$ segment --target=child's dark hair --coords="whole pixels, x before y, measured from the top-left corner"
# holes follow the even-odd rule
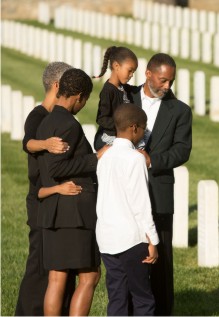
[[[114,123],[117,131],[125,131],[128,127],[133,125],[136,124],[137,126],[144,125],[147,123],[147,116],[143,109],[136,105],[131,103],[125,103],[118,106],[114,113]]]
[[[138,66],[138,63],[137,56],[129,49],[125,47],[121,47],[111,46],[106,51],[104,55],[103,64],[99,76],[94,76],[91,78],[98,78],[103,76],[106,72],[108,65],[108,61],[110,61],[110,69],[112,69],[112,65],[115,61],[121,64],[127,59],[131,59],[135,61]]]
[[[84,71],[80,69],[73,68],[66,71],[65,71],[60,80],[58,93],[57,94],[57,99],[61,96],[65,96],[67,98],[71,97],[69,96],[74,96],[80,93],[80,101],[84,98],[90,97],[89,96],[93,88],[93,84],[91,79]]]

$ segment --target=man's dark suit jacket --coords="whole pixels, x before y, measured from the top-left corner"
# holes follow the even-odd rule
[[[170,214],[174,212],[174,197],[173,193],[174,183],[174,176],[173,169],[185,163],[189,158],[192,146],[192,115],[191,108],[184,103],[176,99],[171,90],[162,100],[154,126],[149,140],[146,149],[150,156],[151,162],[151,168],[149,168],[149,189],[153,213],[166,214]],[[142,107],[140,91],[142,86],[132,88],[132,95],[134,104]]]
[[[55,194],[46,198],[41,201],[38,214],[38,225],[44,228],[61,228],[65,227],[95,229],[96,219],[96,176],[97,156],[93,152],[91,147],[85,136],[82,128],[80,124],[68,110],[61,106],[55,106],[53,110],[42,122],[37,131],[37,139],[46,139],[53,136],[59,137],[69,144],[70,148],[66,153],[60,154],[53,154],[46,151],[42,152],[38,157],[40,170],[41,182],[43,187],[49,187],[68,180],[72,180],[75,184],[83,186],[82,193],[75,196],[68,196]]]

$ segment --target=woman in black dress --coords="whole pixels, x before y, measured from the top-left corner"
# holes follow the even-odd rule
[[[83,108],[92,90],[92,82],[88,75],[81,70],[73,68],[65,72],[61,79],[57,96],[59,98],[58,103],[53,110],[42,122],[37,133],[37,139],[45,139],[52,136],[58,136],[70,146],[68,151],[57,156],[47,152],[42,153],[38,158],[40,169],[41,180],[43,187],[53,186],[60,182],[72,181],[83,188],[82,193],[76,196],[68,196],[56,194],[43,199],[39,208],[38,223],[43,229],[44,265],[49,271],[49,282],[44,301],[44,315],[60,315],[65,286],[69,270],[75,270],[79,277],[79,283],[72,297],[69,314],[73,316],[80,315],[88,315],[90,308],[95,288],[100,278],[100,258],[95,236],[96,216],[96,167],[98,158],[102,155],[106,148],[95,154],[87,140],[80,124],[73,116]]]

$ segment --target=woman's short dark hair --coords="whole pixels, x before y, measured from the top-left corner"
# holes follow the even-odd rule
[[[64,96],[67,98],[77,95],[80,93],[81,94],[80,99],[81,100],[84,98],[88,98],[93,88],[93,84],[91,79],[83,70],[75,68],[73,68],[66,71],[65,71],[60,80],[58,94],[57,92],[57,97]]]

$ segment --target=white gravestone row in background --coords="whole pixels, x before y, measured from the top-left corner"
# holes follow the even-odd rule
[[[149,1],[141,0],[133,0],[133,17],[137,19],[147,20],[146,21],[159,23],[164,26],[170,26],[182,28],[182,27],[187,28],[191,30],[199,30],[202,32],[208,32],[212,33],[219,32],[219,14],[213,11],[199,10],[187,8],[187,7],[183,8],[179,6],[168,5],[163,3],[158,3]]]
[[[91,76],[99,74],[101,64],[103,59],[104,51],[98,46],[94,46],[88,42],[83,42],[78,39],[73,39],[72,37],[54,33],[44,29],[35,28],[17,22],[9,21],[2,21],[2,46],[4,46],[19,50],[23,53],[50,62],[56,60],[64,61],[76,67],[84,69]],[[205,84],[204,73],[199,72],[199,75],[194,74],[194,87],[195,113],[202,115],[206,114]],[[186,69],[180,69],[177,71],[176,86],[176,96],[181,100],[188,104],[190,103],[190,72]],[[210,86],[210,117],[212,121],[219,122],[218,110],[219,106],[218,87],[218,76],[214,76],[211,81]],[[139,66],[135,74],[129,84],[140,85],[145,81],[144,72],[145,67],[141,66],[143,62],[139,62]],[[27,44],[27,39],[31,33],[31,50]],[[38,45],[41,38],[42,45]],[[106,80],[105,75],[101,80]],[[26,41],[21,40],[25,37]],[[20,41],[17,40],[19,36]],[[145,59],[145,66],[147,62]]]
[[[183,23],[174,25],[169,21],[173,21],[178,12],[173,9],[171,5],[168,10],[169,22],[165,27],[160,22],[156,13],[154,19],[135,20],[132,18],[127,18],[104,14],[99,12],[89,11],[74,8],[70,6],[63,5],[55,9],[55,26],[60,28],[67,29],[78,32],[101,38],[109,39],[139,46],[152,49],[155,51],[161,51],[164,47],[164,52],[187,59],[190,58],[193,60],[201,60],[206,63],[213,62],[215,66],[219,66],[218,55],[218,41],[217,37],[219,30],[212,31],[213,29],[212,22],[208,22],[211,26],[201,32],[199,28],[189,28],[189,9],[184,9],[183,14]],[[71,14],[73,23],[68,23]],[[200,13],[200,19],[205,16]],[[166,31],[169,27],[169,32]],[[157,12],[155,8],[153,11]],[[210,18],[213,13],[211,12]],[[165,37],[165,42],[163,37]]]
[[[56,60],[61,60],[71,64],[79,68],[85,69],[89,75],[97,75],[96,70],[100,70],[100,66],[102,62],[104,51],[98,46],[94,46],[88,42],[83,42],[78,39],[74,39],[69,36],[65,36],[43,29],[35,28],[17,22],[9,21],[2,21],[3,36],[2,37],[2,46],[10,47],[10,48],[18,50],[25,54],[36,57],[49,62]],[[179,69],[177,73],[176,83],[177,87],[176,92],[176,96],[181,100],[188,104],[190,101],[190,81],[189,83],[190,74],[188,70],[184,69]],[[200,115],[204,115],[206,113],[205,106],[206,102],[205,97],[205,85],[204,74],[197,76],[194,73],[194,87],[197,87],[194,90],[194,100],[199,100],[201,103],[195,103],[195,112]],[[219,107],[218,100],[218,77],[214,76],[211,81],[210,96],[210,117],[212,121],[219,122],[218,109]],[[143,68],[139,65],[138,69],[129,84],[138,85],[144,83],[144,78],[142,70]],[[28,41],[26,40],[31,33],[31,49],[27,46]],[[200,84],[203,89],[198,89],[197,82]],[[41,38],[42,45],[38,45]],[[20,41],[17,40],[19,36]]]

